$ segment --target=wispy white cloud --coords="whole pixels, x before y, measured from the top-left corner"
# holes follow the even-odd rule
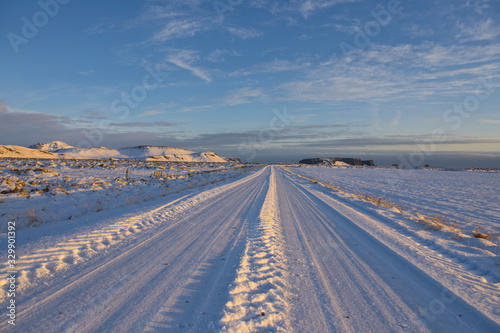
[[[202,79],[208,83],[210,83],[212,80],[206,71],[203,70],[199,68],[197,68],[186,63],[181,59],[179,58],[169,58],[168,61],[172,63],[181,68],[185,69],[189,71],[194,75]]]
[[[166,59],[168,62],[173,64],[183,69],[190,71],[194,75],[204,80],[205,82],[210,83],[212,80],[208,72],[202,68],[196,67],[192,64],[200,59],[195,52],[191,50],[177,50],[177,52],[172,54],[168,55]]]
[[[213,6],[206,6],[206,1],[190,0],[192,1],[169,1],[158,4],[149,5],[136,20],[135,24],[161,26],[160,30],[155,33],[149,42],[163,42],[176,39],[192,37],[200,33],[214,30],[227,31],[232,35],[242,39],[246,39],[258,37],[263,34],[252,27],[248,28],[225,24],[221,25],[217,14]]]
[[[79,71],[78,73],[81,75],[85,76],[89,76],[95,71],[91,70],[89,71]]]
[[[140,118],[141,117],[157,115],[165,113],[163,111],[149,110],[151,111],[147,111],[140,113],[142,114],[137,115],[136,117]]]
[[[467,0],[463,6],[465,8],[470,10],[474,10],[476,13],[480,14],[484,14],[490,6],[489,5],[490,0]]]
[[[293,61],[282,59],[275,59],[269,62],[255,65],[248,68],[239,69],[230,73],[229,76],[233,77],[244,76],[267,73],[274,73],[288,71],[295,71],[311,66],[311,62],[305,60],[299,59]]]
[[[191,11],[187,10],[181,6],[175,0],[170,2],[166,2],[161,5],[155,4],[147,6],[143,12],[140,15],[138,19],[141,23],[151,23],[152,21],[169,19],[181,17],[189,15]]]
[[[478,46],[453,45],[448,47],[432,43],[427,43],[419,45],[401,45],[395,46],[375,45],[368,51],[361,52],[346,58],[333,57],[330,61],[303,69],[304,78],[283,83],[278,86],[277,92],[283,94],[283,99],[310,101],[378,101],[410,99],[426,99],[432,96],[455,96],[473,90],[480,80],[493,75],[500,75],[500,45]]]
[[[196,106],[188,106],[181,108],[181,112],[186,112],[199,111],[211,108],[214,106],[212,105],[198,105]]]
[[[259,36],[263,34],[257,31],[253,28],[233,27],[228,27],[227,30],[233,35],[242,39],[246,39],[258,37]]]
[[[108,30],[115,28],[117,24],[113,18],[101,18],[99,23],[94,24],[87,29],[86,32],[90,34],[101,34]]]
[[[291,2],[295,9],[299,11],[306,18],[318,11],[323,10],[327,8],[332,7],[339,4],[360,1],[358,0],[304,0],[306,1],[300,0],[296,0]]]
[[[446,45],[427,42],[419,45],[404,44],[398,45],[374,45],[371,50],[363,52],[356,56],[358,61],[391,64],[397,66],[401,66],[417,68],[434,69],[441,67],[451,66],[470,65],[500,60],[500,45],[493,44],[491,45],[471,46],[459,45]]]
[[[457,40],[458,39],[462,42],[479,41],[490,40],[495,38],[500,35],[500,27],[497,23],[496,25],[491,18],[487,18],[487,19],[480,22],[475,22],[472,24],[457,23],[460,31],[456,36]]]
[[[225,56],[240,56],[240,55],[237,51],[233,50],[225,50],[215,49],[205,58],[207,61],[215,63],[221,62],[225,62],[226,61]]]
[[[432,28],[423,26],[419,24],[412,24],[403,29],[405,30],[404,31],[413,37],[430,37],[434,35],[434,31]]]
[[[334,6],[346,3],[358,2],[362,0],[304,0],[278,1],[273,2],[262,0],[253,0],[246,3],[251,7],[261,9],[268,9],[273,15],[282,14],[290,15],[291,14],[298,14],[307,19],[308,18],[319,11],[327,9]],[[293,25],[298,21],[294,18],[286,15],[284,18],[289,25]]]
[[[157,42],[162,42],[168,40],[186,37],[193,36],[200,30],[204,29],[205,25],[200,21],[198,20],[180,19],[169,21],[162,30],[157,33],[153,36],[152,41]]]
[[[111,126],[122,127],[169,127],[176,126],[176,124],[170,122],[162,121],[156,121],[154,122],[130,122],[116,123],[112,123]]]
[[[230,92],[224,99],[223,105],[231,106],[250,103],[256,99],[262,99],[267,96],[261,88],[255,88],[245,87],[243,88],[237,89]]]
[[[337,23],[333,23],[328,25],[331,26],[337,31],[353,35],[357,33],[361,30],[360,28],[360,24],[345,24]]]

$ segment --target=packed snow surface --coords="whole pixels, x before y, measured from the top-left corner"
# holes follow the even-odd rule
[[[415,213],[431,217],[436,216],[442,216],[456,223],[465,233],[469,234],[478,226],[486,232],[500,235],[500,172],[458,171],[449,171],[418,169],[351,168],[336,168],[320,166],[290,167],[293,172],[334,185],[347,192],[358,194],[368,194],[389,201]]]
[[[1,332],[158,332],[162,331],[215,332],[499,332],[500,325],[500,277],[497,247],[481,248],[469,246],[440,232],[416,227],[408,224],[404,215],[388,208],[373,206],[297,176],[278,166],[267,166],[223,181],[170,193],[142,203],[87,214],[71,220],[44,224],[36,228],[19,228],[16,240],[17,261],[16,326],[9,325],[6,307],[2,307],[0,326]],[[0,248],[7,249],[7,238],[4,229],[0,239]],[[6,262],[1,272],[8,271]]]

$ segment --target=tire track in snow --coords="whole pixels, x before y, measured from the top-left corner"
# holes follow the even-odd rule
[[[217,195],[234,188],[259,176],[263,171],[263,169],[251,175],[224,185],[196,193],[190,193],[148,212],[127,218],[106,226],[98,226],[93,230],[67,237],[49,248],[45,247],[22,255],[17,264],[19,286],[16,290],[21,293],[27,288],[36,283],[39,279],[48,277],[71,266],[81,263],[87,260],[98,252],[118,243],[129,237],[160,224],[171,223],[180,215],[189,208],[203,203]],[[7,279],[0,279],[0,291],[7,286]],[[4,263],[0,268],[1,272],[7,272],[8,264]],[[1,293],[0,301],[6,298],[6,293]]]
[[[379,239],[382,229],[380,225],[366,230],[362,228],[372,224],[372,219],[355,209],[348,215],[344,210],[352,208],[346,203],[333,204],[312,185],[282,171],[278,175],[279,192],[284,194],[280,199],[285,239],[294,256],[300,257],[302,251],[305,262],[309,260],[314,263],[308,271],[313,277],[310,288],[306,282],[299,290],[300,298],[292,306],[291,323],[303,331],[375,331],[411,331],[498,332],[498,324],[489,318],[484,305],[475,306],[468,303],[460,292],[454,292],[452,285],[446,283],[439,269],[428,256],[417,262],[410,253],[397,251],[391,243],[399,243],[403,246],[407,246],[405,238]],[[320,319],[303,324],[304,319],[298,320],[309,309],[320,314],[315,317]],[[462,274],[458,273],[453,281],[460,286]],[[317,298],[322,298],[321,307],[314,305],[315,293]],[[321,325],[321,312],[325,313],[325,324]],[[290,285],[299,285],[299,280]],[[490,308],[499,308],[493,303]],[[304,275],[305,281],[310,277]],[[313,316],[306,314],[307,319]]]
[[[249,238],[238,270],[236,279],[230,287],[230,301],[226,304],[220,324],[223,332],[289,332],[288,316],[286,272],[284,261],[282,228],[280,222],[278,208],[278,201],[276,187],[275,171],[272,167],[267,195],[259,216]]]
[[[440,243],[440,238],[430,239],[426,238],[418,231],[413,230],[403,223],[386,217],[370,207],[365,207],[314,185],[306,182],[301,182],[301,188],[304,193],[324,203],[384,244],[407,259],[407,260],[455,294],[476,308],[484,309],[483,313],[493,320],[498,322],[500,315],[500,309],[497,305],[500,294],[500,271],[488,262],[494,261],[496,257],[478,258],[482,250],[471,248],[468,257],[464,251],[464,247],[460,248],[448,247],[446,243]],[[295,176],[289,172],[286,176],[291,181]],[[484,259],[483,263],[478,259]]]
[[[174,222],[139,234],[128,242],[112,248],[101,256],[97,256],[78,269],[68,270],[68,275],[57,274],[51,285],[34,287],[23,296],[23,307],[19,309],[19,317],[24,319],[19,322],[23,332],[105,332],[172,331],[190,327],[195,323],[203,333],[210,329],[206,324],[212,322],[217,323],[227,298],[218,304],[221,294],[235,277],[235,269],[245,245],[246,221],[255,221],[266,194],[269,169],[264,169],[239,181],[237,186],[233,186],[204,202],[198,204],[177,216]],[[6,325],[6,321],[0,324],[0,332]],[[156,314],[165,315],[159,320]]]

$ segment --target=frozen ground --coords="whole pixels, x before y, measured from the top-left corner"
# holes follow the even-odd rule
[[[358,194],[369,194],[399,205],[403,208],[416,214],[422,214],[429,217],[441,216],[454,221],[463,232],[469,236],[478,225],[484,232],[500,235],[500,173],[496,172],[464,171],[445,171],[418,169],[348,168],[341,168],[318,166],[290,167],[293,172],[334,185],[347,192]]]
[[[220,183],[170,194],[136,205],[90,213],[67,224],[59,223],[18,230],[18,303],[15,331],[30,332],[161,332],[165,331],[212,332],[498,332],[500,328],[500,277],[498,256],[488,248],[471,247],[447,238],[438,232],[407,227],[403,215],[392,210],[362,203],[274,166],[268,166]],[[0,323],[0,331],[14,331],[5,318]],[[0,240],[0,248],[7,248],[5,233]]]
[[[70,220],[89,213],[133,204],[172,193],[177,193],[187,188],[208,184],[233,177],[243,172],[242,165],[227,162],[223,163],[158,162],[139,160],[95,160],[30,159],[2,158],[0,162],[0,226],[13,219],[18,220],[18,226],[36,226],[57,221]]]

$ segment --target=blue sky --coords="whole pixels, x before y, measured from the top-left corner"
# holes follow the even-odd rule
[[[77,146],[103,146],[115,148],[145,144],[175,146],[193,150],[206,150],[255,162],[290,162],[309,157],[357,157],[374,159],[377,164],[442,165],[500,167],[500,1],[429,1],[368,1],[346,0],[292,1],[231,0],[203,1],[113,1],[42,0],[38,1],[2,1],[0,14],[1,46],[0,60],[0,144],[30,145],[39,142],[58,140]]]

